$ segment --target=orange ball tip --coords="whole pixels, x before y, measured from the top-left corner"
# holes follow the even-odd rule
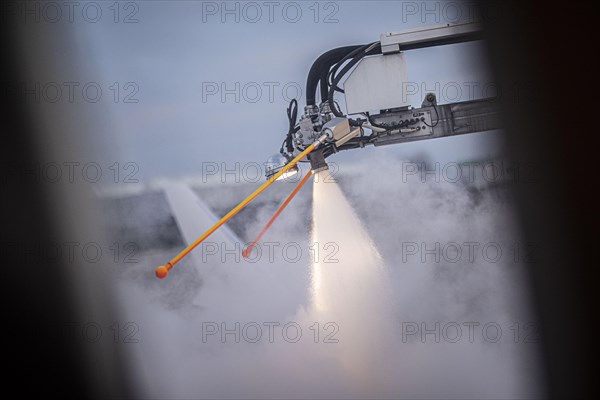
[[[155,273],[156,277],[160,279],[165,279],[168,274],[169,271],[168,270],[165,266],[160,266],[156,268]]]

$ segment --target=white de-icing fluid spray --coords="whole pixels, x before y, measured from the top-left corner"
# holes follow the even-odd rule
[[[312,259],[311,285],[313,313],[322,321],[333,322],[340,329],[335,337],[339,339],[338,343],[328,349],[339,362],[360,392],[384,395],[389,369],[392,363],[390,351],[395,337],[388,277],[381,257],[375,245],[350,204],[329,172],[325,170],[316,174],[313,189],[313,215],[312,238],[313,246],[319,250]]]

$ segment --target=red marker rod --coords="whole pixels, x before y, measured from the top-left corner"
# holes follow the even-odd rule
[[[256,246],[257,242],[261,239],[264,234],[283,211],[308,180],[313,174],[313,170],[309,170],[305,176],[300,182],[297,186],[280,206],[276,212],[273,216],[268,222],[253,242],[251,242],[242,252],[243,258],[249,258],[253,248]]]

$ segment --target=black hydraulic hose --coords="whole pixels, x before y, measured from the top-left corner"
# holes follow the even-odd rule
[[[359,53],[364,50],[365,46],[361,46],[359,47],[358,47],[354,50],[346,55],[337,63],[333,65],[333,68],[331,68],[327,75],[327,80],[329,84],[329,78],[336,76],[337,72],[337,71],[342,64],[346,61],[354,57]],[[326,101],[327,98],[326,98],[322,101]],[[327,92],[328,94],[328,89]]]
[[[284,142],[285,147],[288,154],[292,154],[294,149],[293,146],[293,134],[300,129],[295,127],[297,118],[298,108],[298,104],[296,99],[292,99],[287,109],[287,113],[289,124],[288,134],[286,135],[286,139]],[[283,150],[283,145],[280,151],[281,153]]]
[[[331,66],[335,64],[346,55],[351,52],[363,46],[354,45],[356,46],[346,46],[330,50],[318,57],[312,65],[309,72],[306,85],[306,106],[316,105],[316,91],[318,83],[322,78],[323,73],[326,77]],[[323,85],[321,85],[321,90],[323,90]],[[327,93],[328,89],[325,89],[325,93]],[[326,79],[325,80],[325,85],[327,84]]]
[[[344,116],[340,111],[336,109],[333,98],[335,90],[342,77],[364,57],[370,55],[381,54],[381,45],[374,43],[372,43],[367,45],[361,46],[366,51],[370,46],[375,46],[367,52],[362,53],[358,51],[351,61],[347,63],[344,67],[337,75],[332,77],[332,84],[329,90],[328,96],[328,100],[331,109],[334,114],[339,117],[343,117]]]
[[[351,59],[363,50],[367,45],[362,45],[360,46],[355,46],[354,50],[346,54],[336,62],[326,66],[321,72],[320,82],[320,86],[321,100],[323,103],[328,101],[329,87],[329,80],[331,75],[335,76],[338,68],[347,60]],[[364,55],[377,54],[379,51],[375,51]]]
[[[336,73],[335,72],[341,63],[342,64],[345,60],[352,58],[365,46],[361,45],[360,46],[347,46],[350,47],[354,47],[354,49],[347,53],[342,57],[337,59],[337,61],[332,62],[328,65],[324,65],[321,71],[320,80],[319,78],[320,86],[321,100],[324,104],[328,99],[329,87],[329,78],[332,72]],[[335,68],[333,69],[330,68],[335,66]]]
[[[320,81],[320,86],[321,102],[324,103],[328,98],[329,87],[328,82],[329,66],[328,68],[324,68],[321,72],[320,78],[319,83]]]

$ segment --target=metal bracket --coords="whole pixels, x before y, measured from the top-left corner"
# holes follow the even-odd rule
[[[474,100],[463,102],[427,106],[422,108],[409,110],[411,114],[420,119],[425,116],[427,124],[420,124],[428,127],[425,131],[421,130],[412,134],[407,134],[400,131],[378,137],[373,144],[377,146],[450,136],[493,130],[502,128],[500,115],[497,105],[497,101],[491,100]],[[388,123],[399,122],[405,117],[405,112],[401,113],[389,113],[371,116],[377,124],[388,121]]]
[[[458,43],[469,41],[478,40],[482,38],[483,27],[481,23],[473,22],[474,23],[452,24],[441,25],[425,28],[420,28],[381,34],[380,38],[382,53],[387,54],[395,53],[406,50]]]

